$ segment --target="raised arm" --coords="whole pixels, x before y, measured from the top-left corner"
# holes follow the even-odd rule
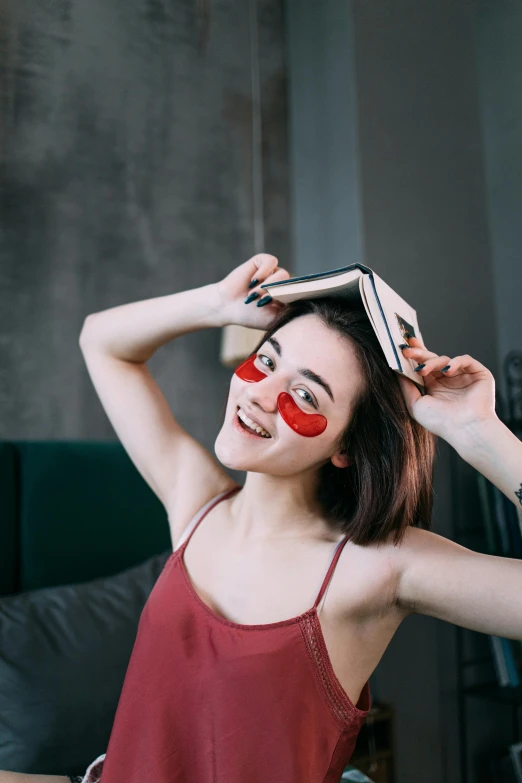
[[[207,450],[185,431],[176,420],[161,389],[152,376],[146,363],[159,346],[185,333],[218,324],[213,305],[213,285],[191,290],[123,305],[89,315],[84,322],[79,342],[89,374],[102,405],[118,437],[137,469],[164,505],[168,513],[173,547],[190,516],[213,495],[234,483]]]
[[[485,366],[469,355],[450,357],[431,352],[416,338],[411,338],[409,347],[402,349],[405,356],[419,362],[417,370],[423,376],[426,388],[426,396],[422,397],[412,382],[405,378],[400,379],[407,405],[412,416],[430,431],[444,438],[461,456],[494,484],[518,507],[522,508],[522,442],[500,421],[495,411],[495,382],[492,374]]]
[[[397,603],[407,610],[429,615],[481,632],[522,641],[522,560],[476,552],[429,531],[410,528],[398,552],[400,580],[398,584]],[[495,412],[495,386],[493,376],[486,367],[469,355],[453,357],[441,356],[427,350],[420,340],[411,337],[410,346],[403,349],[406,356],[417,360],[426,385],[426,395],[422,396],[410,379],[399,378],[410,414],[430,431],[448,441],[462,457],[493,483],[519,508],[522,502],[522,443],[498,418]]]
[[[277,269],[277,258],[263,254],[254,257],[235,269],[222,281],[182,292],[122,305],[89,315],[85,320],[79,341],[89,374],[104,409],[116,433],[137,469],[165,506],[168,515],[173,545],[177,542],[189,520],[205,502],[218,493],[234,486],[234,482],[214,456],[184,430],[176,420],[159,386],[150,373],[147,362],[159,347],[184,334],[206,328],[223,326],[229,323],[242,323],[263,328],[274,315],[274,307],[252,310],[243,304],[251,277],[257,277],[259,283],[287,276],[285,270]]]

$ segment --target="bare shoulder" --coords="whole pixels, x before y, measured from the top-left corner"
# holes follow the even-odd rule
[[[215,462],[207,452],[203,458],[196,452],[191,470],[187,470],[185,475],[186,479],[182,485],[178,484],[169,494],[164,505],[167,513],[173,549],[175,549],[186,527],[198,511],[210,500],[220,493],[236,488],[237,484],[216,461]]]
[[[448,538],[427,529],[411,526],[406,529],[402,542],[393,548],[393,557],[397,574],[397,592],[396,597],[397,605],[404,611],[409,613],[417,611],[417,607],[412,600],[408,600],[408,591],[404,589],[405,583],[410,579],[412,574],[430,568],[434,561],[448,561],[451,556],[459,551],[465,551],[464,547]]]
[[[405,532],[401,543],[395,544],[390,536],[388,540],[375,545],[361,546],[348,542],[339,560],[338,595],[340,608],[363,620],[394,617],[399,621],[415,611],[415,608],[406,601],[401,600],[401,588],[405,575],[412,564],[417,567],[429,553],[442,550],[446,543],[450,546],[459,546],[443,537],[424,529],[409,526]]]
[[[339,577],[337,582],[340,601],[344,611],[348,611],[351,617],[356,617],[365,622],[370,619],[383,618],[399,611],[396,600],[401,574],[401,559],[397,552],[398,547],[389,542],[366,546],[356,545],[348,541],[344,548],[338,563]]]
[[[435,532],[422,528],[410,526],[406,529],[402,542],[395,549],[399,567],[403,570],[411,564],[413,559],[420,555],[430,555],[435,552],[443,553],[458,549],[464,549],[459,544]]]

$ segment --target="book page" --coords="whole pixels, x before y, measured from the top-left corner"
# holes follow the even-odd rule
[[[389,365],[393,369],[398,369],[397,360],[395,356],[381,311],[375,298],[375,293],[369,275],[364,275],[361,279],[361,294],[371,322],[382,349]]]
[[[403,334],[407,331],[417,337],[422,338],[418,324],[416,311],[375,273],[373,273],[373,279],[378,297],[387,321],[384,320],[377,301],[369,275],[365,275],[364,284],[368,305],[379,328],[378,335],[389,364],[394,369],[402,368],[402,372],[419,385],[424,386],[423,376],[419,376],[413,371],[417,363],[410,359],[405,358],[399,345],[408,341]],[[396,358],[390,339],[390,334],[397,355]],[[387,347],[385,350],[384,343]]]
[[[289,280],[261,286],[275,299],[284,303],[303,298],[309,298],[323,296],[334,296],[339,295],[350,297],[355,293],[359,299],[359,287],[358,280],[362,274],[361,270],[356,269],[345,273],[322,277],[294,283]]]
[[[365,308],[366,312],[374,330],[375,331],[380,342],[382,342],[380,335],[379,335],[377,326],[370,307],[367,300],[364,284],[364,280],[367,275],[362,275],[359,279],[359,283],[360,295],[362,302]],[[372,295],[373,297],[373,290]]]

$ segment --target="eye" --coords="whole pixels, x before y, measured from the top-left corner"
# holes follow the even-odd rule
[[[311,394],[305,388],[300,388],[296,391],[304,393],[298,395],[308,404],[312,405],[315,409],[319,408]],[[261,362],[265,366],[272,370],[275,368],[275,364],[271,358],[265,354],[258,354],[257,357]]]
[[[310,404],[315,408],[317,409],[317,406],[313,398],[309,392],[305,389],[301,388],[296,391],[300,392],[304,392],[305,393],[303,394],[307,396],[302,396],[302,399],[306,402]]]
[[[271,358],[266,355],[262,354],[258,354],[258,357],[263,364],[271,369],[274,369],[274,364]],[[268,364],[262,360],[265,359],[271,364]]]

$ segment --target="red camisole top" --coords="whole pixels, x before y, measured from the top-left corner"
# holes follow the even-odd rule
[[[127,670],[101,772],[100,783],[318,783],[338,783],[351,756],[359,730],[371,706],[370,684],[367,680],[356,706],[352,703],[333,671],[316,611],[347,539],[340,540],[313,606],[298,617],[266,624],[239,624],[225,619],[205,604],[193,588],[182,556],[197,525],[218,502],[239,490],[240,486],[222,493],[207,503],[189,525],[190,535],[170,556],[151,592],[140,617],[136,639]]]

